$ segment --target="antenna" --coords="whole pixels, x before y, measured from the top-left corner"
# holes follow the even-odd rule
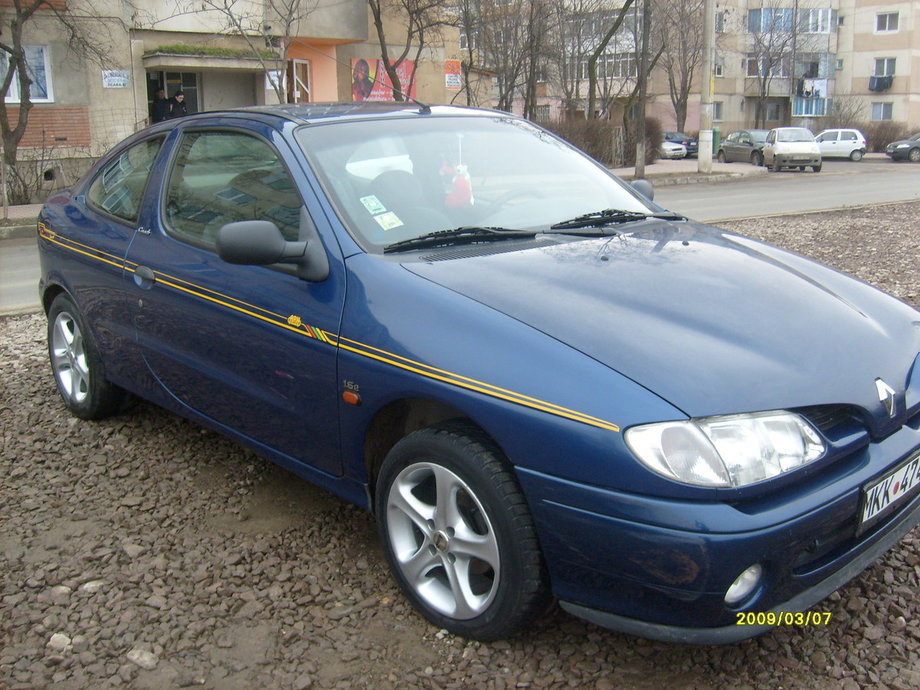
[[[377,78],[376,73],[374,78],[366,77],[371,81],[395,92],[399,94],[405,99],[419,106],[419,110],[420,114],[431,114],[431,107],[419,100],[409,95],[402,90]],[[298,44],[304,46],[341,65],[347,67],[351,70],[351,65],[344,60],[327,54],[307,43],[300,43]]]

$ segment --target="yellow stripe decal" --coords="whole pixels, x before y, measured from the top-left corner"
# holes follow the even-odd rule
[[[608,421],[535,398],[413,360],[304,323],[298,315],[285,316],[156,270],[157,283],[187,294],[238,312],[340,349],[425,377],[543,412],[614,432],[620,432],[619,426]],[[46,227],[43,223],[38,223],[38,233],[42,238],[61,247],[123,270],[134,272],[138,264],[64,237]]]

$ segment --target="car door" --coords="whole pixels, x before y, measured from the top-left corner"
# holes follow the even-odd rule
[[[822,157],[836,157],[842,155],[849,155],[841,152],[841,144],[838,137],[840,133],[838,130],[829,130],[822,133],[816,138]]]
[[[333,474],[341,474],[338,446],[336,351],[325,334],[338,332],[345,292],[344,267],[331,248],[338,249],[327,233],[324,243],[330,265],[328,278],[310,283],[282,266],[232,265],[221,260],[216,253],[217,233],[225,223],[251,219],[272,220],[289,241],[303,239],[324,220],[295,154],[272,129],[205,128],[182,126],[174,140],[170,158],[161,164],[158,199],[128,252],[130,300],[139,347],[151,372],[174,402],[277,452]]]
[[[773,162],[776,143],[776,130],[771,130],[767,135],[762,151],[765,165],[771,165]]]

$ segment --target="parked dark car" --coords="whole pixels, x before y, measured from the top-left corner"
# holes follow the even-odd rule
[[[664,132],[664,139],[673,143],[681,144],[687,149],[687,157],[696,156],[698,152],[698,139],[689,136],[682,132],[676,132],[670,131],[668,132]]]
[[[154,125],[121,142],[70,189],[53,195],[39,215],[40,295],[47,315],[50,366],[64,404],[77,418],[94,419],[123,412],[132,395],[144,398],[230,437],[299,475],[374,513],[392,575],[418,610],[440,629],[489,641],[527,628],[554,595],[566,611],[604,626],[662,640],[721,644],[753,636],[796,619],[877,559],[920,521],[920,312],[864,283],[785,250],[682,218],[653,203],[648,182],[631,187],[550,133],[506,113],[459,108],[362,103],[272,106],[198,114]]]
[[[769,130],[754,129],[752,130],[741,130],[732,132],[723,139],[717,154],[717,161],[722,162],[747,162],[759,166],[763,164],[762,150]]]
[[[885,153],[894,160],[908,160],[912,162],[920,162],[920,131],[909,138],[892,142],[887,145]]]

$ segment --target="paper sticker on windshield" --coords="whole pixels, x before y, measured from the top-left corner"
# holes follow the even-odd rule
[[[403,223],[394,212],[387,212],[376,216],[374,218],[384,231],[390,230],[402,226]]]
[[[361,202],[368,211],[370,213],[375,215],[386,211],[385,207],[374,194],[360,198]]]

